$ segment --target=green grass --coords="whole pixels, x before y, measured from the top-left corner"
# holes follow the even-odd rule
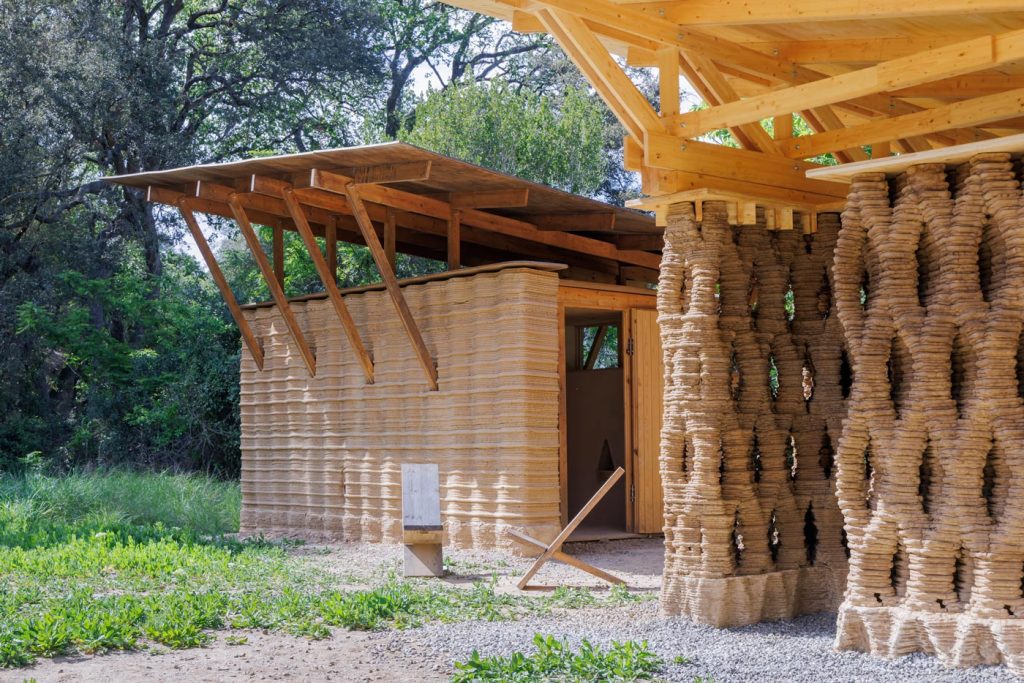
[[[332,628],[371,630],[414,626],[428,621],[507,620],[572,608],[611,606],[650,598],[618,588],[601,597],[581,589],[560,589],[544,597],[507,595],[496,592],[494,580],[465,589],[434,581],[400,580],[391,573],[374,577],[369,590],[352,590],[343,578],[318,570],[308,559],[288,553],[294,545],[259,540],[239,541],[225,534],[237,531],[240,499],[238,485],[196,476],[118,472],[96,472],[57,478],[36,474],[0,477],[0,668],[24,666],[39,658],[75,652],[89,653],[142,648],[158,644],[172,648],[192,648],[209,643],[215,630],[266,629],[312,638],[328,637]],[[233,642],[242,642],[245,636],[232,634]]]
[[[500,681],[509,683],[553,680],[576,683],[588,683],[592,681],[630,681],[647,680],[661,669],[663,662],[657,655],[650,651],[646,642],[638,643],[631,641],[620,643],[616,642],[607,650],[596,647],[584,640],[578,652],[573,652],[566,642],[536,634],[533,640],[536,651],[528,655],[518,652],[506,657],[482,657],[475,650],[467,662],[456,662],[452,683],[471,683],[479,681]]]

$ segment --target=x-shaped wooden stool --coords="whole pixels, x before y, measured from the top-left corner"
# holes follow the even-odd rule
[[[538,547],[544,551],[537,559],[518,584],[519,590],[525,590],[530,580],[548,560],[554,559],[596,576],[612,584],[626,584],[623,580],[563,552],[561,547],[571,534],[625,473],[623,468],[619,467],[600,488],[550,544],[546,544],[521,532],[513,530],[507,531],[511,536],[520,542]]]

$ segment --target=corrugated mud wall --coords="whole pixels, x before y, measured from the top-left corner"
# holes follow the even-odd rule
[[[370,541],[400,541],[401,463],[436,463],[440,465],[442,508],[447,543],[461,547],[508,546],[502,529],[514,525],[541,539],[555,535],[559,527],[558,446],[558,364],[557,274],[523,268],[403,287],[403,292],[438,368],[440,391],[430,392],[391,301],[383,290],[344,296],[376,364],[376,382],[368,386],[329,301],[319,300],[292,304],[298,320],[316,350],[318,373],[311,379],[275,306],[245,311],[264,347],[266,359],[262,373],[243,350],[241,382],[243,533]]]
[[[696,222],[692,204],[677,204],[669,212],[657,305],[665,360],[665,400],[660,464],[665,491],[666,560],[662,594],[662,610],[723,627],[835,608],[839,602],[846,570],[841,517],[836,502],[834,452],[844,415],[842,334],[833,306],[830,266],[838,228],[838,216],[820,215],[818,233],[807,238],[798,231],[768,231],[760,208],[757,226],[729,226],[724,202],[704,202],[702,221]]]
[[[1024,222],[1019,174],[1007,154],[983,155],[952,171],[941,165],[917,166],[893,181],[876,174],[854,178],[836,251],[835,286],[838,313],[846,332],[854,377],[847,421],[837,452],[839,501],[846,519],[851,554],[848,587],[839,617],[836,646],[893,656],[919,651],[937,655],[949,665],[1006,662],[1017,674],[1024,674],[1024,430],[1022,322],[1024,318]]]

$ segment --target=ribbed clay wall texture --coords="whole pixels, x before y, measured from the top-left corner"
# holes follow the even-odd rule
[[[662,594],[662,610],[723,627],[835,608],[842,593],[847,559],[841,537],[842,519],[836,504],[834,452],[845,409],[842,387],[842,333],[833,308],[830,266],[838,228],[837,216],[822,214],[816,235],[767,230],[760,209],[756,226],[730,226],[724,202],[704,202],[702,221],[696,221],[692,203],[677,204],[669,210],[657,303],[665,363],[664,412],[660,464],[665,493],[666,558]]]
[[[1005,662],[1015,673],[1024,674],[1024,362],[1020,338],[1024,319],[1024,217],[1019,176],[1008,154],[988,154],[950,171],[943,165],[914,166],[892,181],[872,173],[854,178],[835,253],[835,294],[854,372],[848,417],[837,450],[839,503],[845,516],[851,555],[848,585],[839,615],[836,647],[894,656],[922,650],[956,666]]]
[[[406,286],[402,290],[438,368],[439,391],[430,391],[387,293],[380,290],[344,296],[376,365],[375,384],[367,385],[329,300],[316,300],[291,304],[301,326],[316,351],[317,375],[310,377],[275,306],[245,311],[265,349],[265,370],[258,370],[249,354],[243,350],[241,374],[242,532],[341,540],[400,541],[401,463],[438,463],[446,543],[460,547],[508,547],[503,530],[513,525],[540,539],[554,536],[559,528],[558,446],[558,357],[557,274],[521,268]]]

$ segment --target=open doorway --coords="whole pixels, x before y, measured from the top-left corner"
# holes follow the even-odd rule
[[[626,383],[624,365],[625,355],[622,311],[567,309],[565,320],[566,403],[568,504],[568,517],[572,518],[618,467],[629,468],[627,461]],[[628,526],[626,483],[625,477],[608,493],[572,536],[571,540],[590,540],[629,537]]]

